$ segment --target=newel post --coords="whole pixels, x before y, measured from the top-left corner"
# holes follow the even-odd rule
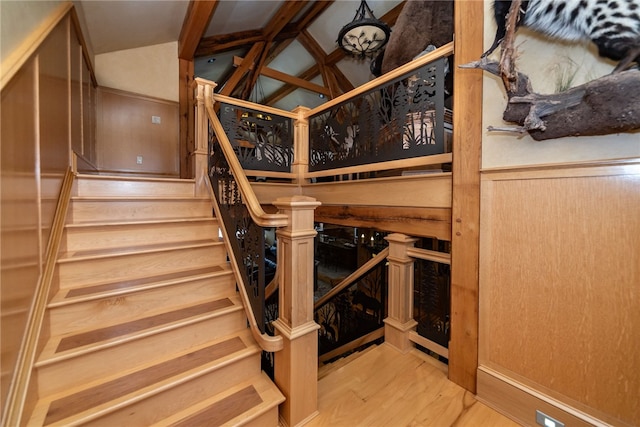
[[[208,176],[208,147],[209,129],[207,113],[205,103],[207,91],[210,96],[217,85],[196,78],[197,85],[196,88],[196,94],[195,137],[195,150],[191,155],[195,157],[193,163],[195,166],[195,196],[207,196],[208,192],[205,180],[209,179]]]
[[[295,177],[292,182],[295,184],[303,184],[306,180],[305,176],[307,175],[309,168],[309,122],[306,114],[310,109],[307,107],[298,106],[292,111],[298,115],[294,122],[294,155],[295,157],[292,166],[292,172]]]
[[[409,352],[414,346],[409,337],[409,333],[414,330],[417,324],[413,317],[414,264],[414,260],[407,255],[407,249],[414,246],[417,239],[398,233],[394,233],[385,238],[389,242],[388,269],[388,317],[384,319],[385,327],[385,342],[390,344],[403,353]]]
[[[317,381],[318,347],[317,331],[320,327],[314,320],[313,298],[314,280],[314,239],[317,233],[314,228],[314,210],[321,203],[312,198],[304,196],[277,199],[273,204],[289,218],[289,225],[277,230],[278,244],[278,261],[280,270],[279,317],[273,324],[278,334],[283,337],[284,348],[275,355],[275,382],[287,399],[280,407],[281,422],[287,426],[296,426],[305,423],[317,414]]]

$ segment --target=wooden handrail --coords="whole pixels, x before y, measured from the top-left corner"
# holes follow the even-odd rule
[[[306,112],[303,117],[308,118],[327,110],[343,102],[356,97],[378,87],[382,86],[405,74],[417,69],[429,63],[454,53],[454,43],[453,41],[408,63],[389,72],[358,87],[335,98],[317,107]]]
[[[69,166],[64,176],[53,220],[45,255],[43,272],[37,285],[33,303],[28,318],[23,341],[14,370],[15,374],[5,403],[2,421],[2,426],[15,426],[24,425],[21,421],[25,403],[29,389],[29,384],[38,346],[47,303],[54,275],[58,253],[62,238],[72,191],[75,174]]]
[[[286,215],[282,214],[268,214],[264,212],[249,182],[226,134],[218,118],[213,109],[212,89],[210,90],[205,90],[205,107],[210,121],[218,139],[218,143],[223,151],[232,173],[237,183],[244,202],[248,209],[252,219],[258,225],[262,227],[285,227],[288,223],[288,219]]]
[[[271,336],[260,331],[249,299],[240,269],[234,256],[228,256],[237,281],[239,282],[238,287],[239,291],[246,313],[252,335],[258,344],[264,351],[275,352],[282,350],[284,345],[282,336]],[[209,180],[205,180],[211,198],[215,213],[224,237],[224,242],[227,250],[231,255],[233,252],[230,242],[230,237],[227,235],[223,217],[221,214],[219,205],[212,187]]]
[[[328,302],[329,300],[355,282],[359,278],[378,264],[386,259],[389,254],[389,248],[387,247],[364,264],[346,278],[317,301],[314,303],[314,310],[318,309]]]
[[[450,265],[451,261],[451,254],[435,251],[412,247],[407,248],[407,255],[413,258],[436,262],[444,264]]]

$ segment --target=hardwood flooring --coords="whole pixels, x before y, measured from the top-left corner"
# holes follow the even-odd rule
[[[318,416],[311,420],[305,427],[354,427],[358,426],[367,427],[442,427],[446,426],[467,427],[510,427],[519,425],[476,400],[475,396],[447,379],[446,366],[417,350],[402,355],[386,343],[371,350],[321,379],[318,383]]]

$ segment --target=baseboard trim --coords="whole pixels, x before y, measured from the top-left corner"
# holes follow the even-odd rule
[[[523,425],[536,426],[536,410],[539,410],[559,421],[563,422],[565,426],[593,426],[604,427],[612,425],[545,395],[534,389],[518,382],[484,366],[480,366],[477,371],[477,399],[506,416]],[[615,419],[615,425],[620,425],[620,421]]]

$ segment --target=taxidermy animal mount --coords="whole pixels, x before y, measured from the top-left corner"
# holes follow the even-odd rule
[[[566,0],[562,1],[533,0],[522,1],[519,11],[519,18],[516,25],[522,25],[552,37],[568,40],[577,40],[588,39],[595,43],[601,56],[620,62],[613,72],[617,72],[628,68],[631,63],[640,59],[640,0]],[[492,45],[482,56],[484,57],[492,53],[505,38],[507,15],[512,4],[512,0],[495,0],[494,5],[494,15],[497,26],[496,36]]]
[[[497,30],[494,43],[479,61],[460,67],[467,68],[479,68],[501,77],[508,97],[508,103],[502,118],[507,122],[518,123],[519,127],[490,127],[489,130],[528,133],[536,140],[544,140],[569,136],[600,135],[640,130],[640,71],[637,64],[640,59],[640,0],[530,0],[494,1],[494,8]],[[515,70],[516,50],[514,46],[515,32],[520,24],[548,35],[574,40],[588,38],[597,45],[601,56],[620,61],[612,74],[600,78],[557,94],[543,95],[533,92],[528,76]],[[488,56],[499,44],[501,47],[500,63],[489,61]],[[635,61],[637,67],[628,69]]]

